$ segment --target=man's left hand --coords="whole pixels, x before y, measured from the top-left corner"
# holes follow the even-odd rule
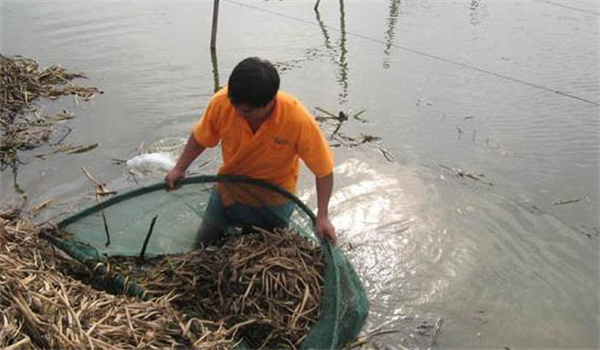
[[[316,225],[316,230],[319,237],[323,238],[327,238],[335,245],[337,241],[337,236],[335,231],[335,227],[332,224],[327,216],[317,216]]]

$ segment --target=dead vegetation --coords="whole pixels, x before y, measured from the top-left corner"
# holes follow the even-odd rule
[[[17,210],[0,210],[0,346],[9,349],[45,349],[50,348],[73,349],[134,349],[184,348],[205,349],[231,349],[242,339],[252,348],[298,348],[319,315],[321,299],[323,261],[318,248],[304,238],[287,231],[270,232],[258,231],[254,235],[234,237],[217,250],[203,249],[185,255],[157,257],[144,264],[134,258],[112,258],[106,262],[105,278],[111,274],[121,274],[135,279],[148,291],[146,300],[111,294],[85,284],[96,277],[96,284],[103,282],[83,265],[67,257],[39,235],[40,227],[33,222],[34,210],[26,215]]]
[[[282,230],[272,232],[256,229],[256,233],[228,238],[219,249],[202,249],[178,256],[164,256],[148,259],[143,263],[139,257],[112,257],[107,260],[106,270],[125,277],[125,280],[134,280],[147,291],[146,295],[152,298],[175,294],[170,302],[174,307],[192,317],[215,322],[223,322],[227,329],[236,329],[238,335],[252,348],[298,348],[320,315],[324,262],[319,248],[311,242],[293,232]]]
[[[14,169],[22,162],[19,157],[19,152],[34,149],[50,142],[51,135],[57,128],[61,128],[69,134],[70,128],[57,123],[63,120],[73,118],[72,114],[65,110],[54,115],[48,116],[43,116],[36,110],[40,98],[55,100],[64,95],[74,95],[87,101],[102,92],[94,87],[85,87],[74,84],[72,80],[85,77],[80,73],[71,73],[59,65],[55,65],[41,69],[35,60],[18,56],[12,58],[0,55],[0,171],[10,166]],[[55,153],[64,152],[57,149]]]
[[[381,153],[388,162],[393,162],[394,159],[391,153],[381,145],[382,138],[373,135],[360,133],[360,136],[350,136],[340,130],[345,123],[356,120],[361,123],[366,123],[369,121],[361,116],[367,111],[363,109],[353,115],[340,111],[337,115],[320,107],[315,108],[320,114],[315,118],[324,129],[328,126],[335,128],[330,132],[326,132],[327,137],[330,141],[330,147],[336,148],[339,147],[344,147],[349,148],[360,147],[368,145]]]

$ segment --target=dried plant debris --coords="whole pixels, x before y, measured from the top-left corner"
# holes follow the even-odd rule
[[[330,141],[330,147],[338,147],[342,146],[350,148],[368,145],[381,153],[387,161],[391,162],[395,161],[390,152],[380,145],[382,140],[381,138],[377,136],[360,133],[360,136],[350,136],[340,131],[341,127],[349,120],[357,120],[365,124],[367,120],[360,116],[366,112],[365,108],[352,115],[341,110],[337,115],[320,107],[316,107],[316,110],[321,113],[321,115],[317,115],[315,119],[322,125],[325,123],[334,123],[335,126],[332,132],[328,133],[327,137]]]
[[[406,329],[398,328],[389,328],[387,327],[393,320],[388,321],[381,325],[369,331],[363,332],[363,334],[352,342],[347,344],[343,348],[344,350],[359,349],[363,350],[396,349],[400,350],[417,349],[430,349],[438,345],[437,341],[444,321],[443,317],[437,317],[436,321],[432,324],[425,320],[419,323],[411,330],[406,335]],[[384,339],[380,339],[390,334],[396,334],[395,338],[396,342],[392,345],[383,345]],[[397,341],[398,337],[401,337],[401,341]]]
[[[200,249],[185,255],[153,257],[143,264],[134,257],[113,257],[106,261],[104,276],[119,274],[135,280],[148,291],[144,300],[106,293],[90,282],[91,270],[71,259],[39,236],[40,228],[31,217],[41,209],[29,212],[11,209],[0,211],[0,347],[43,349],[51,348],[70,349],[135,349],[189,348],[194,349],[232,349],[242,340],[252,348],[298,348],[319,316],[322,294],[324,262],[320,248],[310,241],[288,230],[272,232],[257,230],[254,234],[229,238],[217,249]]]
[[[578,198],[570,199],[558,199],[553,202],[553,205],[563,205],[577,203],[583,200],[588,200],[589,202],[589,197],[588,197],[584,195],[584,196]]]
[[[153,266],[139,264],[139,259],[128,257],[114,257],[110,259],[113,271],[136,280],[152,296],[164,297],[168,292],[177,294],[170,303],[190,316],[215,322],[223,322],[229,329],[238,328],[238,334],[253,348],[298,348],[319,316],[322,294],[324,261],[320,249],[315,243],[287,230],[277,230],[271,233],[257,228],[256,233],[228,238],[219,249],[201,249],[182,256],[167,256],[155,258],[149,261]]]
[[[453,175],[459,178],[469,179],[480,182],[481,183],[487,185],[492,186],[495,185],[491,182],[485,180],[485,174],[481,173],[473,173],[469,171],[458,168],[457,168],[446,166],[442,164],[438,164],[439,166],[448,171]]]
[[[11,58],[0,55],[0,71],[2,82],[2,86],[0,89],[0,109],[3,119],[7,116],[13,116],[22,113],[30,108],[35,100],[40,97],[46,97],[52,99],[56,99],[64,95],[72,94],[87,99],[93,98],[95,94],[100,92],[96,87],[84,87],[73,84],[71,81],[76,78],[86,78],[80,73],[68,73],[65,68],[55,65],[39,70],[38,64],[35,60],[18,56]]]
[[[57,126],[56,122],[72,118],[72,114],[66,110],[51,116],[40,116],[35,109],[40,97],[56,99],[64,95],[74,95],[88,101],[101,91],[94,87],[83,87],[72,83],[73,79],[85,77],[81,74],[67,72],[65,68],[55,65],[40,70],[35,60],[18,56],[12,58],[0,55],[0,171],[9,166],[14,167],[21,163],[18,156],[19,151],[30,150],[49,143],[50,135]],[[56,153],[63,152],[59,149]]]
[[[0,211],[0,348],[19,349],[158,349],[170,348],[191,349],[232,349],[235,345],[236,328],[227,329],[224,322],[212,322],[189,317],[172,305],[174,293],[166,293],[160,297],[145,301],[113,295],[97,290],[59,271],[59,266],[67,262],[66,258],[37,236],[38,226],[32,222],[31,217],[18,210],[9,209]]]
[[[21,151],[34,149],[48,142],[52,128],[49,124],[43,121],[22,121],[14,123],[10,123],[0,118],[0,170],[4,170],[8,166],[14,166],[19,162],[18,157],[18,152]]]
[[[360,137],[352,137],[347,135],[343,133],[339,133],[333,137],[333,139],[350,148],[359,146],[368,143],[372,143],[376,142],[381,141],[381,138],[376,136],[364,134],[360,133]]]

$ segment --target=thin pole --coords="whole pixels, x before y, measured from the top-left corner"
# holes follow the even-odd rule
[[[220,88],[219,76],[218,61],[216,51],[215,49],[211,49],[211,59],[213,72],[214,86],[214,93],[216,93]]]
[[[214,0],[213,7],[213,15],[212,26],[211,41],[210,46],[211,50],[215,50],[216,46],[216,36],[217,34],[218,20],[219,4],[220,0]]]
[[[155,225],[158,215],[155,215],[152,220],[150,226],[149,230],[143,243],[142,249],[140,253],[139,259],[143,262],[145,261],[145,258],[144,257],[147,246]]]

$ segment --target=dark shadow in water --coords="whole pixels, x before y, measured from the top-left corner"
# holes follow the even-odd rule
[[[25,191],[22,189],[18,183],[18,166],[19,165],[15,164],[12,166],[11,167],[13,175],[13,187],[16,193],[22,196],[23,196],[25,195]]]
[[[214,84],[214,91],[215,93],[220,90],[218,62],[217,54],[215,49],[211,49],[211,57],[212,69]]]
[[[328,32],[327,31],[327,27],[322,20],[318,8],[318,1],[314,8],[316,19],[324,36],[326,49],[331,53],[332,59],[339,69],[337,79],[341,87],[341,91],[339,95],[340,100],[340,104],[344,104],[347,102],[348,92],[348,64],[346,56],[348,52],[346,48],[346,44],[347,40],[346,36],[345,13],[344,0],[339,0],[340,10],[340,33],[339,50],[331,45],[331,40]]]
[[[326,27],[323,22],[320,16],[320,12],[318,11],[317,7],[315,7],[315,11],[316,19],[322,32],[325,39],[325,47],[330,51],[335,53],[335,49],[331,46],[329,33],[327,31]]]
[[[344,0],[339,0],[340,16],[340,35],[339,46],[332,46],[331,39],[326,26],[322,20],[318,8],[319,2],[318,0],[314,8],[317,21],[323,34],[325,47],[330,54],[332,60],[339,68],[337,78],[341,88],[339,95],[339,101],[340,105],[344,105],[347,101],[349,84],[348,83],[349,69],[347,59],[348,51],[346,47],[347,38],[345,18],[345,8]],[[344,146],[350,148],[365,145],[382,139],[376,136],[361,134],[360,137],[347,135],[339,131],[348,120],[357,120],[361,122],[367,122],[365,119],[360,117],[366,110],[362,110],[352,116],[350,116],[343,111],[336,114],[318,107],[316,109],[326,116],[317,116],[318,122],[330,121],[335,123],[335,128],[328,138],[337,142],[331,143],[332,147]],[[390,17],[393,18],[388,31],[390,43],[387,50],[393,45],[393,39],[394,25],[399,12],[398,7],[400,0],[392,0],[392,6]],[[374,146],[388,161],[392,162],[393,158],[390,153],[381,146],[376,145]]]
[[[347,100],[348,92],[348,63],[346,60],[347,49],[346,48],[346,36],[345,15],[344,0],[340,0],[340,29],[341,33],[340,40],[340,56],[339,60],[340,68],[340,75],[339,79],[342,86],[342,90],[340,94],[340,101],[343,105]]]
[[[472,25],[476,25],[480,23],[479,14],[480,0],[471,0],[469,8],[470,10],[470,22]]]
[[[384,57],[383,68],[386,69],[390,68],[390,60],[391,50],[394,44],[395,28],[397,21],[399,13],[400,3],[401,0],[390,0],[389,13],[387,24],[387,29],[385,35],[385,39],[386,45],[384,51],[385,56]]]

